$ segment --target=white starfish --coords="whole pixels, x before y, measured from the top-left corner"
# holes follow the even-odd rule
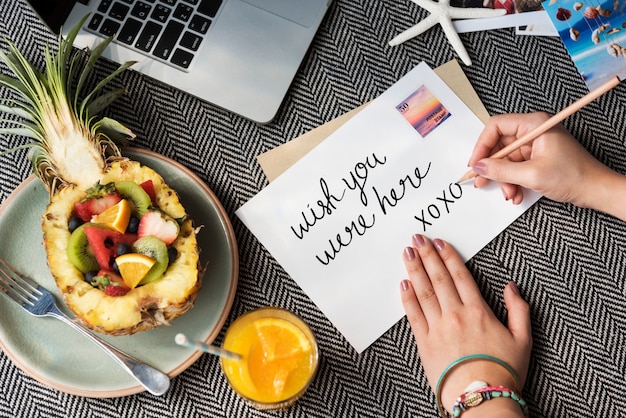
[[[389,42],[389,46],[395,46],[421,34],[439,22],[450,43],[456,51],[459,56],[467,66],[471,65],[471,60],[461,40],[452,23],[452,19],[465,19],[482,18],[502,16],[507,12],[503,9],[475,8],[462,8],[450,6],[450,0],[441,0],[437,2],[432,0],[410,0],[414,3],[430,12],[429,16],[414,26],[404,31],[398,35]]]

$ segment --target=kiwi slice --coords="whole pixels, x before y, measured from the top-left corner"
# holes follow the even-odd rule
[[[139,285],[144,285],[159,279],[167,269],[169,264],[169,259],[167,247],[164,242],[154,236],[145,236],[138,239],[133,245],[133,251],[153,258],[156,262],[140,282]]]
[[[85,223],[74,230],[71,235],[68,241],[67,254],[69,261],[79,270],[84,274],[92,270],[99,270],[99,265],[95,256],[90,252],[90,248],[84,229],[85,225],[94,225],[89,223]]]
[[[115,187],[122,197],[130,201],[133,205],[133,215],[140,217],[148,211],[152,204],[150,197],[139,184],[132,181],[121,181],[115,183]]]

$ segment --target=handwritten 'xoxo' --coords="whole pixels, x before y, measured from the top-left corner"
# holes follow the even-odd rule
[[[426,209],[421,209],[421,214],[413,216],[417,221],[421,222],[424,233],[427,229],[427,226],[432,226],[432,221],[440,218],[443,214],[442,209],[444,209],[446,214],[450,214],[450,205],[454,203],[462,197],[463,191],[462,187],[457,183],[452,183],[448,186],[449,198],[446,193],[446,189],[442,190],[442,196],[436,198],[437,202],[429,204]]]

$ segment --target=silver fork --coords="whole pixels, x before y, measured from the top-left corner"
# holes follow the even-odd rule
[[[160,371],[121,351],[98,337],[86,328],[71,319],[57,308],[54,296],[46,289],[34,281],[19,272],[5,261],[0,258],[0,292],[5,294],[33,316],[40,317],[50,316],[58,319],[69,325],[93,342],[113,358],[148,391],[155,395],[162,395],[168,390],[170,383],[169,377]]]

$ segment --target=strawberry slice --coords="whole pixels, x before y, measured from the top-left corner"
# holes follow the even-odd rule
[[[111,296],[123,296],[128,293],[131,289],[127,286],[125,284],[123,280],[120,276],[113,272],[105,269],[99,271],[92,284],[103,290],[106,295]]]
[[[115,189],[114,183],[110,183],[105,185],[98,184],[87,190],[87,196],[73,206],[76,216],[85,222],[89,222],[94,215],[98,215],[119,202],[121,200],[121,196]]]
[[[119,296],[123,296],[127,294],[131,289],[127,286],[123,284],[114,284],[116,285],[111,284],[107,286],[106,286],[104,290],[104,292],[106,295],[115,297]]]
[[[180,228],[178,222],[166,214],[160,211],[149,211],[141,217],[138,228],[138,237],[140,238],[146,236],[154,236],[163,241],[166,245],[170,245],[177,238]]]
[[[140,184],[140,185],[150,198],[151,202],[153,206],[156,206],[156,194],[153,181],[149,179]]]

